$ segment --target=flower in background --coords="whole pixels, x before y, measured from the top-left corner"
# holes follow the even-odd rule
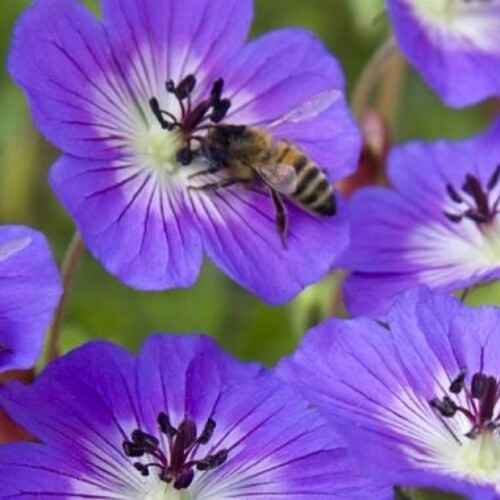
[[[43,235],[27,227],[15,226],[0,226],[0,372],[19,369],[26,369],[33,366],[41,353],[44,334],[48,327],[62,291],[58,269],[53,261],[50,249]]]
[[[89,343],[52,363],[30,387],[15,382],[0,389],[0,401],[15,420],[40,439],[43,443],[18,443],[0,446],[0,471],[3,497],[20,495],[49,497],[62,495],[66,497],[175,499],[242,498],[384,498],[385,490],[360,477],[352,468],[344,448],[319,417],[295,391],[288,388],[272,373],[252,364],[239,363],[220,351],[210,339],[200,336],[157,336],[149,337],[137,359],[119,347],[106,342]]]
[[[428,487],[460,493],[476,499],[498,498],[500,488],[500,309],[491,307],[476,309],[468,308],[456,299],[436,294],[422,287],[404,294],[391,311],[387,320],[387,329],[374,320],[364,319],[328,321],[310,332],[297,352],[289,359],[282,362],[278,373],[303,392],[304,396],[342,433],[363,469],[377,475],[380,479],[406,486]]]
[[[51,170],[52,187],[75,221],[89,250],[112,273],[129,286],[149,290],[191,286],[197,278],[205,252],[230,277],[270,303],[282,303],[327,273],[347,243],[347,219],[342,203],[334,217],[315,216],[285,200],[288,217],[287,250],[283,245],[275,225],[275,210],[268,191],[236,185],[222,189],[191,189],[200,178],[192,175],[208,168],[198,153],[208,130],[220,124],[254,125],[265,126],[276,140],[286,138],[304,149],[312,160],[325,169],[331,182],[355,170],[359,150],[359,134],[343,98],[344,82],[340,66],[313,35],[300,29],[283,29],[244,45],[252,16],[251,0],[107,0],[102,2],[103,20],[98,20],[73,0],[38,0],[22,17],[15,32],[9,64],[10,73],[27,94],[36,125],[64,154]],[[311,117],[301,108],[327,92],[338,97]],[[212,175],[220,181],[223,172]]]
[[[448,106],[460,107],[474,104],[492,95],[500,95],[500,73],[498,69],[500,62],[500,0],[388,0],[389,12],[399,45],[404,54],[425,80],[441,97]]]
[[[359,159],[359,164],[356,172],[340,181],[337,185],[340,192],[346,197],[351,195],[360,188],[375,184],[385,184],[385,169],[388,155],[390,151],[392,141],[389,127],[385,120],[373,109],[366,109],[360,118],[360,126],[362,137],[362,147]]]
[[[352,221],[352,244],[345,256],[345,266],[355,272],[344,282],[344,298],[349,311],[355,315],[383,316],[398,293],[418,284],[424,284],[434,289],[448,293],[499,278],[500,274],[500,127],[499,120],[485,133],[463,141],[441,141],[434,143],[413,142],[394,148],[389,159],[389,178],[395,189],[373,188],[361,190],[353,196],[351,209]]]

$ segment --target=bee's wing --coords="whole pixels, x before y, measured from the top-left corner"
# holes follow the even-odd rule
[[[283,116],[269,123],[268,126],[273,127],[283,124],[290,123],[296,123],[312,119],[324,111],[342,97],[342,91],[335,89],[330,89],[319,93],[300,105],[291,110]]]
[[[276,164],[255,166],[255,169],[264,182],[270,187],[282,194],[287,195],[291,195],[297,190],[297,177],[296,172],[293,166],[286,164],[274,163]]]

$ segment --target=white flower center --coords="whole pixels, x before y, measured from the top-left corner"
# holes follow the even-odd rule
[[[484,240],[484,257],[485,261],[489,263],[493,266],[497,266],[500,262],[500,227],[499,223],[497,219],[490,225],[492,226],[484,228],[483,232]]]
[[[146,500],[190,500],[191,496],[185,491],[179,490],[174,489],[172,486],[161,481],[158,481],[156,487],[142,498]]]
[[[474,439],[465,439],[455,456],[455,466],[458,471],[479,482],[497,482],[500,478],[500,444],[496,435],[492,432],[483,432]]]
[[[481,229],[473,222],[469,220],[464,220],[458,223],[456,228],[450,228],[438,222],[424,224],[414,229],[408,240],[408,258],[422,266],[420,276],[423,281],[435,287],[448,285],[458,273],[462,276],[471,276],[477,273],[488,273],[500,266],[500,223],[497,216],[489,227]]]
[[[500,0],[407,0],[417,17],[428,26],[434,28],[434,34],[445,34],[451,36],[447,43],[456,45],[471,44],[477,49],[487,52],[498,52],[500,36]]]
[[[413,5],[416,13],[426,20],[435,22],[439,20],[450,20],[456,11],[458,2],[455,0],[412,0],[411,2]]]
[[[142,130],[136,137],[134,142],[133,147],[138,163],[154,171],[159,174],[174,174],[181,166],[177,161],[176,154],[182,146],[182,137],[178,131],[169,131],[162,129],[159,125],[155,124],[150,128]]]

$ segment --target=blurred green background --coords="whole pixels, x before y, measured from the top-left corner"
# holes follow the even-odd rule
[[[294,348],[304,329],[328,313],[335,287],[332,278],[310,288],[288,305],[278,308],[269,307],[231,282],[216,269],[207,263],[198,283],[190,289],[169,291],[161,293],[143,293],[127,288],[105,272],[91,256],[84,254],[67,308],[63,332],[63,348],[68,349],[91,338],[108,338],[135,350],[149,332],[204,332],[218,339],[224,348],[243,359],[255,359],[270,365]],[[75,227],[52,193],[47,181],[47,173],[58,152],[42,139],[33,127],[21,92],[12,84],[4,68],[0,77],[0,222],[30,225],[44,232],[52,244],[57,260],[61,261]],[[364,66],[377,48],[391,32],[381,0],[255,0],[255,19],[252,36],[286,26],[302,26],[313,30],[340,60],[345,70],[350,94]],[[400,67],[398,79],[402,91],[399,100],[393,97],[394,87],[388,84],[383,101],[390,101],[389,112],[394,140],[399,141],[415,138],[462,137],[481,130],[490,120],[492,106],[488,104],[468,110],[456,111],[444,108],[412,71]],[[5,69],[10,39],[16,19],[30,2],[26,0],[3,0],[0,9],[0,58]],[[88,0],[88,4],[95,8],[98,0]],[[482,300],[476,295],[472,300]]]

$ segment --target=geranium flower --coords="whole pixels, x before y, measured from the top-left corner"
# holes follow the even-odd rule
[[[342,433],[359,462],[359,467],[395,484],[451,491],[481,500],[499,498],[500,492],[500,309],[491,307],[476,309],[468,308],[456,299],[433,293],[423,288],[406,292],[390,312],[386,329],[373,319],[329,320],[310,332],[297,352],[280,367],[281,375],[301,389],[305,397]]]
[[[388,0],[388,9],[401,50],[409,61],[447,105],[458,107],[474,104],[490,96],[500,94],[500,76],[498,69],[500,62],[500,0]]]
[[[389,159],[389,177],[394,189],[376,188],[363,189],[352,198],[352,244],[345,256],[345,266],[355,272],[344,282],[344,295],[349,311],[356,315],[383,316],[398,293],[418,284],[424,284],[434,289],[448,293],[496,279],[500,276],[500,224],[499,220],[500,188],[500,122],[496,122],[486,133],[462,141],[439,141],[435,143],[413,142],[394,148]]]
[[[20,226],[0,226],[0,372],[18,369],[26,369],[32,367],[41,353],[44,333],[49,326],[54,311],[62,291],[58,269],[53,261],[50,249],[43,235],[29,228]]]
[[[239,363],[220,351],[210,339],[200,336],[157,336],[149,337],[137,358],[118,347],[106,342],[90,343],[53,362],[32,386],[26,387],[14,382],[0,390],[0,401],[15,420],[40,439],[41,443],[16,443],[0,447],[0,474],[4,499],[12,496],[54,498],[206,499],[253,498],[383,498],[385,490],[364,479],[352,469],[343,447],[318,416],[296,392],[288,388],[271,373],[256,365]]]
[[[284,29],[244,45],[252,16],[252,0],[107,0],[102,3],[103,19],[99,21],[74,0],[39,0],[23,15],[15,32],[9,66],[12,76],[27,94],[36,125],[65,154],[51,169],[50,180],[55,192],[74,219],[88,248],[104,266],[126,284],[146,291],[191,286],[198,276],[204,254],[232,278],[270,303],[283,303],[307,285],[320,279],[332,266],[347,242],[346,215],[341,203],[335,216],[314,216],[285,199],[288,222],[285,248],[276,227],[274,205],[269,192],[258,185],[236,185],[215,189],[193,189],[228,177],[227,167],[211,175],[193,177],[194,173],[208,170],[200,147],[209,129],[221,124],[257,125],[269,131],[275,140],[286,138],[304,149],[309,157],[325,170],[332,182],[354,170],[359,152],[359,136],[342,94],[344,80],[337,62],[311,33],[297,29]],[[320,101],[315,117],[307,105]],[[334,96],[330,102],[321,99],[325,94]]]

